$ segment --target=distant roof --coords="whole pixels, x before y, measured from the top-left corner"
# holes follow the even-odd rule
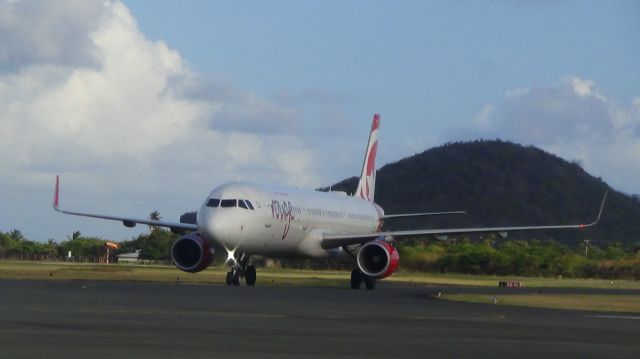
[[[133,258],[137,259],[139,256],[140,250],[136,250],[138,251],[130,253],[124,253],[116,256],[119,258]]]

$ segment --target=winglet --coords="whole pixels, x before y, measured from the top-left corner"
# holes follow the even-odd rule
[[[600,208],[598,214],[597,218],[592,223],[580,226],[581,230],[583,228],[590,227],[596,225],[600,221],[603,211],[606,200],[607,199],[608,191],[606,191],[602,200]]]
[[[593,223],[597,223],[600,221],[603,211],[606,200],[607,199],[608,191],[606,191],[603,198],[598,215],[598,216],[595,222]]]
[[[59,175],[56,176],[56,181],[54,195],[53,203],[53,207],[56,211],[60,212],[59,205]]]

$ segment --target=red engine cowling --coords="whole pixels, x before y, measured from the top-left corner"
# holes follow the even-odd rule
[[[399,254],[393,246],[384,240],[374,240],[363,245],[359,251],[357,257],[357,264],[359,268],[365,275],[378,279],[384,278],[392,275],[399,263]]]
[[[196,233],[192,233],[182,237],[175,241],[171,250],[171,256],[173,261],[177,268],[183,271],[193,273],[201,271],[208,267],[211,263],[213,259],[212,251],[207,243]]]

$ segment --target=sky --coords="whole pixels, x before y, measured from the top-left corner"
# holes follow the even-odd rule
[[[496,138],[539,147],[581,166],[624,193],[640,194],[640,1],[333,1],[54,1],[0,0],[0,231],[20,230],[28,239],[63,241],[75,231],[116,241],[129,239],[149,229],[142,227],[130,230],[117,223],[61,215],[50,209],[56,174],[61,175],[61,206],[67,209],[146,218],[155,209],[168,221],[177,221],[180,214],[197,208],[214,186],[231,181],[281,184],[310,189],[331,184],[359,173],[373,113],[382,115],[378,164],[383,165],[448,142]]]

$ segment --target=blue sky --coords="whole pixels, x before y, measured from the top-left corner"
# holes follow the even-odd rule
[[[139,217],[158,209],[166,220],[175,220],[180,213],[196,208],[214,185],[237,179],[258,182],[273,182],[310,188],[333,183],[358,172],[372,114],[382,114],[380,164],[388,163],[446,142],[496,137],[543,148],[566,159],[579,161],[586,170],[626,193],[640,193],[640,3],[636,1],[522,1],[314,1],[198,1],[50,2],[0,1],[0,162],[0,232],[20,228],[29,238],[62,240],[73,231],[118,240],[128,238],[146,229],[128,230],[116,224],[56,216],[49,207],[54,175],[61,173],[64,207]]]
[[[623,103],[628,103],[640,93],[640,46],[637,40],[640,33],[640,4],[632,2],[536,1],[492,1],[386,2],[379,1],[267,2],[192,2],[187,9],[172,1],[160,1],[149,7],[145,1],[127,1],[143,32],[151,38],[162,39],[179,51],[198,72],[212,76],[227,76],[240,87],[269,98],[279,91],[295,92],[317,89],[346,99],[340,110],[360,128],[365,128],[371,112],[380,112],[385,120],[384,139],[392,144],[382,156],[388,162],[442,141],[471,139],[477,136],[457,129],[467,127],[470,120],[487,104],[499,104],[510,90],[555,84],[564,76],[574,76],[593,80],[601,91]]]

